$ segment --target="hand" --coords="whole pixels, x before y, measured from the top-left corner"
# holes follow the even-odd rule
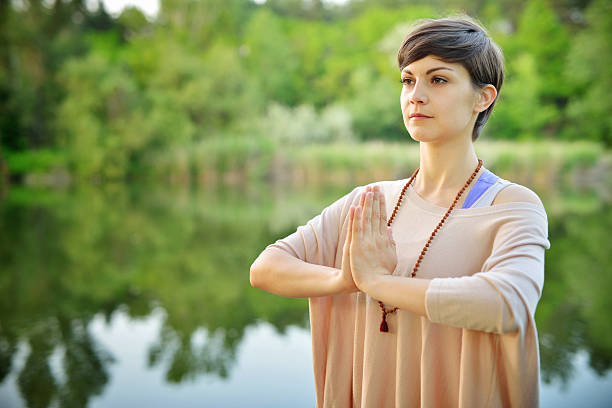
[[[391,228],[387,224],[384,195],[380,193],[376,185],[371,190],[368,186],[362,196],[359,207],[351,206],[349,216],[349,228],[351,240],[350,249],[350,267],[354,282],[360,288],[376,275],[391,275],[397,266],[396,245],[392,237]]]
[[[352,220],[353,219],[349,218],[350,221],[347,230],[347,234],[343,249],[343,254],[341,271],[340,278],[341,291],[344,293],[349,293],[359,291],[359,288],[356,286],[351,269],[350,262],[350,247],[352,239]],[[360,206],[363,207],[365,202],[365,194],[362,194],[360,198]],[[366,191],[370,191],[370,186],[366,187]]]
[[[347,234],[343,249],[343,254],[340,277],[341,293],[350,293],[359,291],[359,288],[355,284],[351,270],[350,263],[350,249],[352,234],[352,230],[350,222],[349,223]]]

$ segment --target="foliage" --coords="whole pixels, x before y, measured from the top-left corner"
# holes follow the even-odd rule
[[[115,18],[107,14],[102,4],[95,10],[87,9],[80,0],[50,2],[0,3],[0,136],[0,157],[43,148],[64,151],[66,168],[77,178],[124,179],[143,171],[145,159],[220,135],[249,134],[285,143],[330,140],[410,140],[401,119],[395,55],[410,23],[419,18],[456,14],[459,10],[453,0],[407,3],[396,0],[350,1],[340,6],[317,1],[280,0],[257,4],[249,0],[163,1],[157,18],[150,20],[132,6]],[[604,0],[554,3],[547,0],[468,3],[463,9],[482,22],[506,55],[506,79],[490,122],[483,130],[486,138],[510,140],[593,140],[612,145],[610,110],[612,98],[605,91],[610,80],[610,5]],[[28,168],[10,166],[9,173],[30,172]]]
[[[38,149],[34,150],[29,150],[13,152],[8,152],[6,155],[7,165],[13,172],[22,174],[27,173],[45,173],[51,171],[55,168],[61,167],[65,167],[66,158],[63,153],[55,150],[45,149]]]
[[[292,109],[274,103],[268,106],[268,112],[262,120],[260,132],[280,145],[301,145],[313,143],[343,142],[350,143],[354,138],[351,122],[351,116],[348,110],[341,106],[328,106],[319,115],[311,105],[301,105]]]
[[[612,98],[608,91],[612,86],[612,56],[610,52],[612,48],[612,5],[607,0],[594,0],[586,13],[587,27],[582,32],[578,33],[572,45],[564,72],[565,81],[574,85],[577,97],[569,100],[567,110],[569,122],[564,131],[567,138],[579,138],[602,141],[607,146],[612,146],[612,117],[609,113],[612,109]]]

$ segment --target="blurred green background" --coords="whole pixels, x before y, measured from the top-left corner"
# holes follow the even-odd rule
[[[111,15],[98,1],[0,1],[0,407],[173,405],[190,406],[314,406],[312,371],[308,338],[307,299],[284,299],[249,286],[249,266],[266,245],[289,234],[358,184],[409,177],[418,164],[418,146],[405,131],[398,102],[401,88],[395,56],[411,22],[422,17],[437,18],[464,11],[481,22],[506,54],[506,78],[495,110],[474,148],[486,167],[502,177],[528,186],[539,194],[548,212],[551,249],[546,252],[546,282],[536,314],[539,335],[544,407],[577,406],[588,397],[596,407],[612,402],[611,253],[608,235],[611,229],[612,117],[612,3],[603,0],[453,1],[370,0],[337,2],[310,0],[220,0],[162,1],[153,16],[131,6]],[[265,344],[300,344],[294,348],[249,348],[256,337]],[[288,377],[285,362],[306,359],[294,367],[304,378]],[[143,324],[148,335],[135,335]]]
[[[3,177],[18,181],[35,174],[55,175],[55,179],[122,180],[137,178],[200,180],[213,173],[235,171],[242,177],[261,178],[269,169],[279,145],[309,145],[315,143],[357,143],[365,141],[409,141],[399,110],[400,75],[394,58],[411,22],[420,17],[433,18],[464,11],[481,21],[505,53],[507,77],[495,109],[481,137],[486,140],[537,141],[589,141],[609,148],[612,143],[612,101],[611,2],[603,0],[525,1],[411,1],[375,0],[349,1],[341,5],[314,0],[271,0],[261,4],[246,0],[162,1],[156,18],[148,20],[138,8],[127,8],[115,18],[96,2],[97,11],[86,7],[87,1],[4,1],[0,1],[0,153]]]

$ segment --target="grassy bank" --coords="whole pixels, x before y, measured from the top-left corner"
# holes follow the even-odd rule
[[[385,142],[282,145],[263,138],[237,138],[227,137],[213,139],[144,155],[139,165],[130,172],[130,179],[188,185],[240,184],[262,182],[277,184],[305,185],[335,183],[348,183],[352,184],[409,177],[418,165],[419,155],[418,143],[413,142],[399,143]],[[612,153],[599,144],[590,142],[513,142],[480,140],[475,145],[476,152],[487,168],[504,178],[531,186],[578,185],[599,184],[610,190],[612,167]],[[42,156],[12,156],[7,160],[9,170],[18,170],[20,184],[65,184],[75,181],[62,155],[44,151]]]
[[[208,141],[148,157],[146,161],[146,174],[153,179],[163,179],[173,182],[217,183],[232,184],[265,180],[269,182],[298,184],[325,183],[356,183],[409,177],[418,165],[419,149],[417,143],[399,143],[377,142],[353,144],[317,144],[297,146],[280,146],[262,140],[236,139],[229,138]],[[478,156],[483,159],[485,167],[505,178],[533,185],[554,185],[561,183],[605,182],[610,179],[612,153],[598,144],[589,142],[505,142],[479,141],[474,145]]]

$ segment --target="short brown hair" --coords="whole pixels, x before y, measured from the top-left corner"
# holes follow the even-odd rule
[[[504,58],[501,49],[488,35],[485,28],[466,15],[436,19],[419,19],[414,22],[410,31],[404,40],[398,52],[398,64],[400,71],[409,64],[430,55],[434,56],[448,63],[461,63],[469,72],[474,89],[478,90],[489,84],[495,86],[497,93],[496,100],[484,111],[479,113],[472,132],[472,141],[476,140],[492,112],[499,95],[504,79]]]

